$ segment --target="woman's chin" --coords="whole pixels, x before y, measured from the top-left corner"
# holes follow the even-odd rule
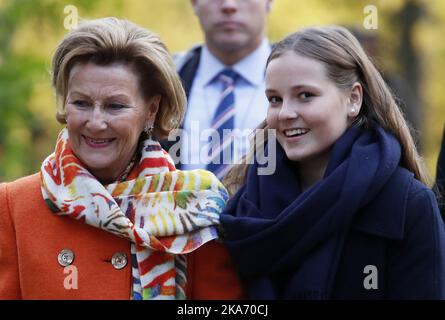
[[[85,161],[83,162],[90,173],[91,173],[98,178],[105,175],[108,176],[113,176],[112,171],[112,165],[110,162],[106,161]]]

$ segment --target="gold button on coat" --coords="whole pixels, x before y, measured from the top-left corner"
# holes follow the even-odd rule
[[[72,264],[74,259],[74,254],[72,250],[68,249],[64,249],[59,253],[58,257],[58,261],[60,265],[64,267],[68,266]]]
[[[121,252],[116,252],[112,257],[111,262],[114,268],[118,270],[122,269],[127,265],[128,261],[127,256],[125,253]]]

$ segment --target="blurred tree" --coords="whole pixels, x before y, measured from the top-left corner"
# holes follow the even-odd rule
[[[390,84],[402,100],[401,105],[407,119],[414,129],[414,135],[420,148],[422,147],[421,134],[423,131],[423,107],[422,98],[420,95],[420,87],[422,79],[422,69],[420,53],[415,44],[415,30],[421,19],[425,18],[425,5],[418,1],[410,0],[404,3],[400,10],[393,15],[392,23],[394,28],[398,30],[399,40],[397,49],[398,63],[398,77],[393,76],[390,80]]]
[[[34,52],[16,50],[17,43],[24,39],[17,40],[17,35],[23,36],[20,31],[29,27],[35,31],[42,32],[46,29],[50,32],[61,28],[63,24],[62,15],[65,4],[60,1],[48,0],[44,1],[24,0],[3,1],[0,10],[0,148],[0,180],[9,180],[35,171],[37,163],[42,161],[39,150],[36,146],[41,146],[40,141],[48,138],[48,123],[44,123],[42,117],[31,110],[29,102],[36,84],[42,80],[42,70],[46,70],[47,57],[38,55]],[[84,0],[72,1],[80,8],[91,10],[99,1],[92,2]],[[34,43],[37,52],[39,48],[39,43]],[[28,38],[24,42],[33,40]]]

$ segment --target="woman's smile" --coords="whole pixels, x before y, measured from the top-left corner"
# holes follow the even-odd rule
[[[93,138],[83,135],[82,136],[86,144],[90,147],[95,148],[104,148],[109,146],[117,139],[115,138],[108,139],[100,138],[102,139],[97,138]]]

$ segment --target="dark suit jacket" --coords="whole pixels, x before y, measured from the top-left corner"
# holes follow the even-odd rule
[[[189,99],[190,92],[196,73],[199,64],[201,53],[202,46],[195,46],[184,55],[181,59],[182,60],[179,64],[177,71],[180,77],[186,94],[187,100]],[[180,161],[180,151],[176,154],[170,153],[170,148],[176,143],[180,142],[178,137],[174,140],[170,141],[166,139],[161,142],[162,147],[169,152],[175,162],[176,169],[181,169],[182,165]],[[183,123],[181,123],[180,128],[181,130],[183,127]],[[188,109],[187,107],[186,113]]]
[[[445,127],[444,129],[443,136],[442,140],[441,147],[437,163],[435,190],[436,192],[440,210],[443,218],[445,219]]]

